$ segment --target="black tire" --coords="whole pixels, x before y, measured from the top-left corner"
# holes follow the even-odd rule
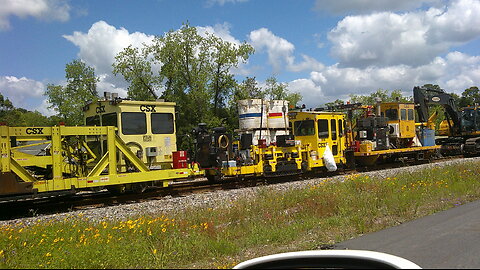
[[[110,186],[107,186],[107,190],[111,193],[115,195],[119,195],[127,193],[126,192],[126,186],[124,185],[114,185]]]
[[[221,180],[221,176],[218,174],[214,175],[207,175],[208,182],[212,184],[217,183]]]

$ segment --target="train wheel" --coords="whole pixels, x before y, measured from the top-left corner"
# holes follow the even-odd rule
[[[221,175],[217,174],[215,175],[207,175],[208,182],[213,184],[214,183],[218,183],[221,179]]]
[[[116,195],[123,194],[126,192],[126,186],[124,185],[114,185],[112,186],[108,186],[107,189],[109,192]]]
[[[134,184],[132,188],[133,192],[138,193],[143,193],[148,187],[149,186],[145,183],[136,183],[138,184]]]

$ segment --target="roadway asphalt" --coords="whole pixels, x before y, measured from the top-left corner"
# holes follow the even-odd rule
[[[424,268],[480,268],[480,201],[476,201],[441,212],[377,232],[364,235],[358,238],[339,243],[335,245],[335,249],[352,249],[378,251],[402,257],[411,261]]]

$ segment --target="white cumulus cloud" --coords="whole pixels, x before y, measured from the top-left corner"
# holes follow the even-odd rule
[[[356,67],[400,65],[419,66],[427,64],[433,60],[436,56],[447,52],[451,47],[463,44],[476,38],[480,37],[480,12],[480,0],[455,0],[443,8],[431,8],[426,11],[419,11],[400,14],[386,12],[357,16],[348,16],[341,20],[333,30],[328,34],[328,38],[332,43],[332,55],[337,58],[342,66]]]
[[[214,35],[224,40],[225,41],[230,42],[236,45],[240,45],[241,43],[240,41],[231,35],[230,30],[231,26],[230,24],[225,22],[226,23],[220,24],[216,24],[213,26],[197,26],[196,28],[199,35],[205,37],[207,32]]]
[[[387,0],[344,0],[340,1],[322,0],[316,0],[315,3],[314,9],[324,11],[331,12],[335,14],[356,13],[368,13],[372,12],[393,11],[402,11],[409,10],[421,7],[426,4],[430,5],[435,4],[439,4],[443,2],[442,0],[403,0],[399,1]]]
[[[428,83],[437,84],[449,92],[453,92],[460,94],[467,88],[480,85],[480,56],[472,56],[459,52],[452,52],[447,54],[445,58],[440,57],[436,57],[429,63],[421,66],[415,67],[404,65],[399,65],[384,67],[350,68],[341,67],[337,64],[330,66],[319,72],[312,71],[309,77],[292,81],[289,86],[291,90],[300,91],[305,97],[303,102],[309,107],[315,107],[327,102],[331,102],[338,98],[339,99],[348,100],[350,94],[361,95],[367,95],[379,89],[394,90],[398,89],[402,90],[405,96],[411,96],[413,87],[419,85],[423,85]]]
[[[141,47],[145,43],[151,43],[155,36],[137,32],[131,33],[123,27],[117,28],[103,21],[98,21],[91,26],[87,33],[75,31],[72,35],[64,35],[63,37],[71,42],[80,49],[78,57],[85,61],[88,65],[93,66],[98,74],[111,74],[114,61],[117,54],[125,48],[131,45],[135,47]]]
[[[0,3],[0,30],[10,29],[10,25],[9,16],[16,16],[23,18],[30,16],[43,20],[52,21],[50,20],[65,21],[69,20],[71,8],[67,1],[61,0],[2,0]]]
[[[290,92],[299,92],[302,96],[302,100],[298,103],[302,104],[307,103],[311,106],[314,106],[314,101],[322,100],[324,97],[321,86],[317,84],[310,79],[297,79],[288,83],[288,88]]]
[[[2,93],[9,97],[11,97],[12,101],[15,100],[19,101],[24,99],[26,97],[37,97],[42,96],[45,87],[43,83],[24,77],[18,78],[14,76],[0,76],[0,88],[2,91]]]
[[[302,54],[303,62],[295,63],[295,55],[294,57],[295,46],[285,39],[275,35],[268,28],[261,28],[251,32],[249,35],[250,43],[255,49],[257,53],[267,52],[269,64],[273,66],[274,73],[278,73],[281,71],[286,70],[294,72],[298,72],[306,70],[318,70],[323,68],[323,65],[313,58]]]
[[[98,86],[99,95],[103,95],[104,91],[117,93],[122,97],[126,97],[126,89],[128,85],[121,75],[114,76],[112,73],[113,69],[112,65],[115,61],[115,56],[125,48],[131,45],[138,48],[143,46],[144,43],[148,44],[153,41],[154,36],[139,32],[130,33],[126,28],[117,28],[104,21],[98,21],[91,26],[87,33],[76,31],[71,35],[64,35],[63,37],[78,47],[79,49],[78,57],[83,60],[86,64],[95,68],[96,75],[100,78]]]
[[[46,108],[49,106],[44,106],[45,100],[44,94],[46,87],[44,83],[31,79],[24,77],[19,78],[15,76],[0,76],[0,91],[2,95],[10,100],[15,107],[23,108],[29,110],[34,111],[36,110],[47,115],[52,115],[51,111]]]

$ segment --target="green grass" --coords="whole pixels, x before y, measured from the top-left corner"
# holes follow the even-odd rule
[[[228,201],[216,208],[192,208],[174,216],[140,216],[130,220],[93,222],[81,216],[73,216],[62,221],[49,221],[30,226],[0,226],[0,268],[229,268],[242,261],[259,256],[281,252],[314,249],[388,227],[480,198],[480,161],[396,175],[394,178],[379,179],[356,175],[348,176],[344,183],[334,183],[329,178],[323,183],[300,190],[291,190],[284,192],[273,192],[267,187],[261,189],[256,196],[235,201]]]

